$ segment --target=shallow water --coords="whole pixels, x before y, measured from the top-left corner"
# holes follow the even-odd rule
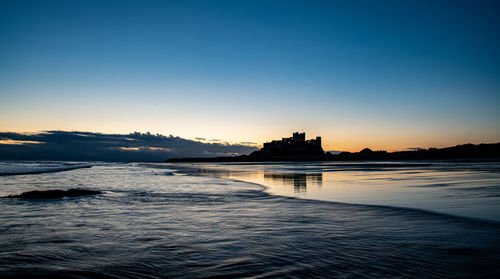
[[[89,278],[96,277],[121,278],[178,278],[243,277],[249,278],[280,277],[401,278],[494,278],[500,271],[500,224],[415,210],[380,206],[353,205],[295,198],[270,194],[261,185],[219,177],[186,175],[187,171],[162,165],[162,169],[133,164],[109,164],[101,163],[89,168],[64,172],[0,177],[1,196],[37,189],[66,189],[79,187],[106,191],[103,195],[40,201],[13,199],[0,199],[0,276],[13,278],[48,277]],[[306,176],[308,192],[311,187]]]
[[[177,168],[188,174],[217,177],[230,178],[265,185],[269,193],[279,195],[327,201],[369,205],[378,205],[418,209],[478,219],[500,222],[500,163],[461,163],[439,162],[410,163],[398,162],[391,163],[383,162],[334,163],[311,162],[309,163],[264,163],[188,164],[180,164],[168,166]]]

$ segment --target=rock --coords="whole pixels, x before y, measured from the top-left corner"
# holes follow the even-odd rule
[[[11,198],[34,199],[51,199],[67,197],[77,197],[81,196],[101,194],[101,191],[82,189],[70,189],[65,191],[63,190],[50,190],[40,191],[36,190],[34,191],[25,192],[19,195],[12,195],[6,197]]]

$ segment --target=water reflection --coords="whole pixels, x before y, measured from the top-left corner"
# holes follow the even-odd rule
[[[267,187],[266,192],[277,195],[298,197],[328,201],[359,204],[376,205],[421,209],[460,216],[500,221],[500,183],[499,163],[477,163],[471,164],[447,162],[435,162],[431,164],[397,163],[371,163],[285,163],[263,164],[198,164],[168,165],[168,167],[176,169],[181,173],[194,175],[227,178],[259,184]]]
[[[265,171],[264,174],[264,180],[271,180],[276,183],[280,183],[285,185],[289,185],[293,186],[295,193],[303,193],[307,192],[307,185],[314,185],[318,187],[322,187],[323,177],[322,173],[277,173]]]
[[[269,169],[268,166],[262,166],[256,165],[248,167],[249,166],[229,165],[211,165],[199,164],[198,168],[191,166],[176,166],[177,171],[180,171],[185,174],[198,175],[208,177],[230,178],[239,180],[250,181],[256,183],[262,183],[265,185],[272,184],[276,185],[293,186],[293,193],[307,193],[307,186],[315,186],[316,190],[322,188],[323,184],[323,172],[299,172],[293,171],[291,172],[277,171],[273,169]]]
[[[105,191],[104,195],[43,201],[0,199],[0,278],[232,278],[236,277],[315,278],[347,278],[351,277],[376,278],[496,278],[500,272],[500,226],[419,211],[394,208],[319,202],[303,199],[287,199],[285,195],[326,198],[331,193],[340,194],[354,188],[352,197],[367,196],[373,199],[375,192],[401,184],[405,176],[414,185],[424,177],[393,172],[357,173],[336,171],[319,173],[313,164],[236,166],[215,164],[191,167],[171,176],[169,167],[152,169],[120,164],[109,164],[67,172],[0,178],[0,190],[23,192],[33,188],[64,189],[74,186]],[[234,180],[244,180],[268,186],[270,191],[281,191],[282,195],[268,195],[258,185]],[[413,197],[416,190],[443,189],[449,192],[449,187],[407,187]],[[449,172],[444,181],[463,179],[457,172]],[[307,194],[293,192],[295,185],[307,186]],[[217,175],[229,175],[231,179],[210,178]],[[430,181],[445,183],[432,175]],[[311,185],[323,183],[322,190]],[[385,180],[395,177],[398,181]]]

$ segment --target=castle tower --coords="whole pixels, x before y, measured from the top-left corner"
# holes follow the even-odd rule
[[[305,131],[304,133],[294,132],[293,135],[293,141],[296,142],[304,142],[305,140]]]

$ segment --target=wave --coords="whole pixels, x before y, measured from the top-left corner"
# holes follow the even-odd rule
[[[76,164],[78,165],[64,163],[57,166],[25,166],[19,165],[11,167],[0,169],[0,176],[23,175],[50,173],[56,172],[67,171],[84,168],[90,168],[93,166],[90,164]]]
[[[176,168],[176,173],[193,176],[213,177],[243,182],[249,182],[256,183],[264,187],[268,193],[288,197],[357,205],[384,206],[395,208],[401,208],[443,214],[449,216],[500,223],[500,218],[496,212],[500,205],[490,199],[499,196],[498,177],[494,173],[488,176],[483,173],[477,174],[475,166],[458,166],[454,164],[430,164],[384,163],[380,164],[348,163],[336,164],[322,164],[298,165],[288,169],[285,164],[268,167],[245,168],[239,167],[214,167],[210,165],[190,166],[182,165],[169,167]],[[342,191],[347,192],[349,188],[335,191],[335,178],[341,182],[348,179],[351,184],[358,182],[362,185],[382,185],[394,188],[401,192],[389,199],[379,198],[377,192],[379,187],[358,187],[342,197]],[[346,171],[358,171],[374,170],[378,172],[375,176],[365,175],[328,176],[327,172]],[[484,199],[484,204],[471,204],[463,201],[469,199]],[[497,164],[480,166],[482,170],[497,168]],[[459,169],[458,177],[454,177],[450,170]],[[372,198],[367,198],[363,195],[377,194]],[[437,196],[444,196],[447,200],[440,200]],[[421,195],[421,200],[416,199],[414,195]],[[382,171],[388,172],[381,175]]]

